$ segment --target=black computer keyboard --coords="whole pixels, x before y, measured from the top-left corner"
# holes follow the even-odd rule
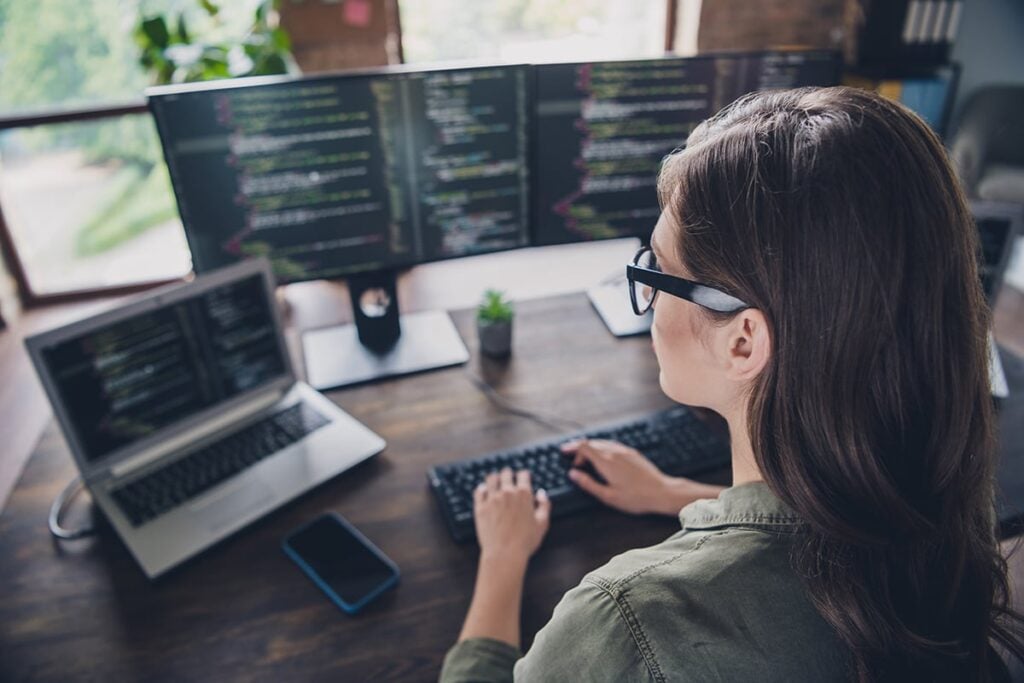
[[[299,440],[328,423],[328,419],[303,402],[299,402],[193,452],[112,492],[112,497],[133,526],[137,527],[211,488],[221,482]]]
[[[475,538],[473,515],[473,491],[488,473],[498,471],[505,467],[530,470],[533,489],[544,488],[552,502],[552,516],[566,515],[595,505],[598,501],[577,487],[567,476],[571,459],[561,453],[560,446],[570,439],[582,437],[619,441],[640,451],[664,472],[674,476],[689,476],[728,465],[730,461],[729,446],[689,409],[679,406],[634,420],[471,459],[432,467],[428,472],[428,480],[440,506],[451,533],[458,542]]]

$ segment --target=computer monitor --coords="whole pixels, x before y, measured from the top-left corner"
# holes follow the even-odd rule
[[[802,51],[724,54],[684,58],[536,65],[535,172],[533,176],[535,203],[533,242],[538,245],[627,237],[648,238],[659,214],[655,182],[663,157],[684,146],[689,133],[703,120],[745,93],[765,89],[836,85],[841,67],[837,53],[826,51]]]
[[[691,131],[701,122],[745,93],[768,89],[836,85],[839,81],[841,62],[837,53],[829,51],[783,51],[751,53],[731,53],[682,58],[538,65],[536,69],[536,114],[534,144],[534,192],[533,241],[536,246],[595,240],[634,237],[647,242],[660,212],[656,191],[656,177],[665,156],[684,146]],[[630,308],[624,280],[617,280],[593,288],[587,293],[609,330],[618,337],[647,332],[651,316],[636,318]]]
[[[326,343],[305,344],[309,354],[357,338],[364,348],[351,349],[346,365],[351,371],[373,365],[377,375],[395,374],[464,361],[468,355],[446,314],[434,315],[426,327],[398,314],[394,270],[423,262],[528,246],[528,138],[530,71],[522,65],[424,70],[397,69],[300,78],[273,77],[151,89],[147,94],[159,131],[196,271],[201,273],[249,256],[268,256],[281,282],[348,277],[357,327]],[[335,361],[306,357],[310,382],[319,389],[347,383],[352,377],[337,376]]]
[[[339,277],[362,271],[405,266],[444,258],[525,246],[528,242],[526,132],[528,117],[528,72],[525,65],[424,71],[390,71],[298,78],[261,78],[152,89],[147,94],[159,130],[196,271],[204,272],[251,255],[268,255],[280,280],[286,282]]]

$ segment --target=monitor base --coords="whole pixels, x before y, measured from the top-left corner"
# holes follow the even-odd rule
[[[466,363],[469,359],[469,353],[448,314],[442,310],[400,315],[401,334],[391,348],[380,354],[367,348],[359,341],[355,324],[351,324],[307,331],[301,336],[308,383],[319,391]]]
[[[626,281],[622,279],[613,283],[599,285],[591,288],[587,291],[587,295],[595,309],[610,332],[617,337],[623,337],[639,335],[649,333],[653,315],[649,312],[642,316],[638,316],[633,312],[629,297]]]

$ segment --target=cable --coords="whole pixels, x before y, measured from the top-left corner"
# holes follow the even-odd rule
[[[517,416],[532,420],[556,432],[573,431],[581,431],[585,429],[585,425],[573,420],[551,415],[546,416],[517,406],[499,394],[495,388],[471,372],[467,371],[466,375],[470,382],[480,390],[491,402],[504,411]]]
[[[63,540],[73,540],[83,538],[95,534],[97,530],[92,526],[84,526],[77,529],[66,529],[60,525],[60,518],[80,491],[85,488],[80,475],[71,480],[54,500],[51,506],[48,518],[49,531],[55,538]]]

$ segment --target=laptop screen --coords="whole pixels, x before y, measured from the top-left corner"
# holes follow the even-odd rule
[[[155,309],[151,309],[42,349],[42,356],[87,460],[92,462],[184,418],[281,377],[286,367],[262,275],[256,274]]]

